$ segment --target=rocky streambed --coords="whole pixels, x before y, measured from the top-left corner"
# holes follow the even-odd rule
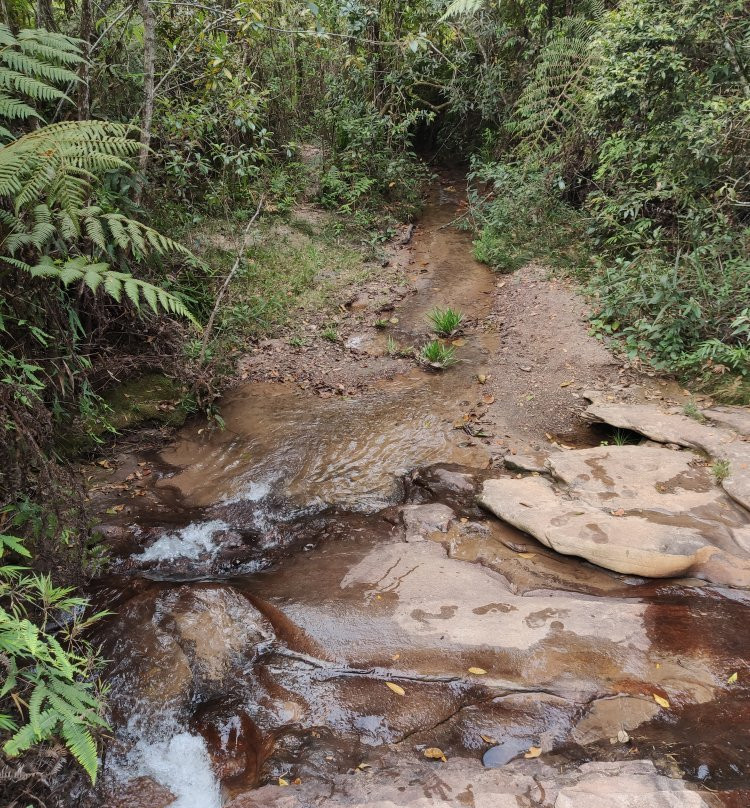
[[[750,805],[750,669],[750,544],[748,415],[745,410],[707,407],[702,422],[686,417],[655,380],[629,377],[584,330],[576,297],[533,269],[499,280],[471,259],[467,237],[447,227],[461,198],[446,182],[400,257],[411,289],[393,308],[394,336],[403,344],[425,339],[424,313],[447,302],[468,314],[457,367],[435,375],[396,358],[387,377],[369,377],[369,368],[385,363],[385,338],[369,326],[367,309],[347,319],[349,352],[366,382],[355,396],[318,397],[300,386],[252,382],[225,401],[226,430],[189,425],[164,452],[122,455],[93,482],[119,564],[94,595],[116,612],[99,636],[110,665],[114,734],[104,762],[102,801],[113,808],[249,808],[253,806],[465,806],[573,808],[697,808]],[[580,342],[550,351],[550,318]],[[526,343],[531,311],[546,312],[535,353]],[[524,335],[524,369],[507,349]]]

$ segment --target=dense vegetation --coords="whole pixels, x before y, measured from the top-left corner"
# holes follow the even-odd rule
[[[253,260],[201,247],[203,230],[220,221],[241,232],[256,210],[265,218],[289,216],[301,198],[333,210],[350,239],[371,252],[417,209],[430,162],[470,162],[470,207],[464,224],[474,229],[476,255],[499,271],[512,271],[533,258],[575,275],[594,297],[593,329],[614,337],[633,358],[682,374],[736,401],[747,400],[750,383],[750,17],[744,0],[546,0],[542,2],[475,0],[341,0],[177,1],[0,0],[0,431],[0,527],[6,564],[0,571],[0,661],[7,671],[0,693],[0,725],[6,757],[59,736],[94,777],[96,731],[103,726],[93,652],[81,641],[82,607],[63,586],[76,583],[100,564],[100,550],[91,531],[80,481],[66,463],[72,453],[97,446],[117,424],[109,392],[145,374],[161,373],[183,412],[199,406],[209,411],[230,367],[229,350],[280,325],[287,306],[316,281],[316,266],[348,255],[339,241],[316,246],[288,261],[262,240],[252,248]],[[55,790],[38,759],[15,769],[19,801],[33,788]],[[435,331],[452,332],[461,322],[437,311]],[[244,289],[223,297],[229,265]],[[428,354],[423,361],[445,367],[453,357]]]

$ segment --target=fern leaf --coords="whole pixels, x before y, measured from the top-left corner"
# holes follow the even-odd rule
[[[69,721],[62,721],[61,733],[70,752],[88,774],[93,784],[97,781],[98,762],[96,744],[90,732],[80,723]]]

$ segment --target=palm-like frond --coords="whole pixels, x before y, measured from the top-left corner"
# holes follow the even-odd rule
[[[0,126],[0,134],[11,141],[0,147],[0,263],[25,271],[36,277],[53,278],[67,285],[79,282],[93,292],[102,291],[119,302],[128,301],[139,310],[144,301],[153,312],[162,311],[196,321],[180,299],[157,286],[110,267],[113,256],[140,262],[151,255],[177,254],[194,263],[198,260],[183,246],[143,224],[116,213],[104,213],[90,203],[96,181],[106,172],[116,170],[131,171],[129,159],[138,153],[137,129],[129,125],[95,120],[54,123],[14,137],[10,129],[12,123],[39,116],[31,102],[65,98],[57,85],[77,81],[77,75],[70,69],[82,61],[77,40],[41,30],[25,30],[14,36],[7,26],[0,24],[0,121],[5,120],[9,127]]]

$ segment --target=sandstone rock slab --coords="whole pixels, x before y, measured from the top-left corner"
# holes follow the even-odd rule
[[[583,415],[590,421],[604,423],[638,432],[660,443],[670,443],[703,451],[715,460],[723,460],[730,464],[730,476],[721,483],[729,495],[745,508],[750,510],[750,442],[742,439],[745,434],[748,417],[744,411],[725,409],[716,420],[722,426],[712,426],[677,413],[668,413],[655,406],[642,404],[637,405],[609,403],[594,400]]]
[[[713,581],[740,586],[750,586],[750,560],[724,552],[710,542],[701,523],[688,521],[683,525],[661,523],[643,516],[626,514],[622,508],[608,510],[591,504],[583,499],[564,498],[549,480],[538,476],[518,479],[499,478],[486,481],[478,500],[481,505],[505,521],[537,538],[541,543],[562,554],[579,556],[615,572],[651,577],[669,577],[701,574]]]

